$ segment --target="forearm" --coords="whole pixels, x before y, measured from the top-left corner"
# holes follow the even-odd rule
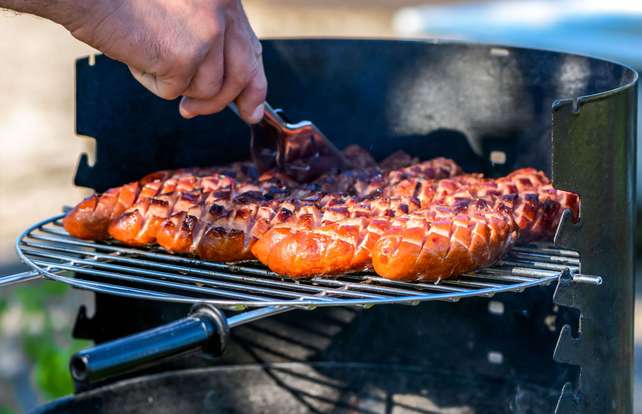
[[[87,14],[91,8],[95,8],[99,1],[91,0],[0,0],[0,8],[10,9],[22,13],[26,13],[36,15],[51,20],[64,26],[68,27],[81,16]]]

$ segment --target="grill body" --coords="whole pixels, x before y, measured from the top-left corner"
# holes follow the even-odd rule
[[[37,412],[94,413],[122,413],[129,414],[190,412],[197,413],[268,413],[277,412],[302,414],[313,412],[342,413],[469,413],[474,412],[487,413],[506,412],[539,413],[552,412],[552,407],[546,402],[558,396],[553,390],[532,385],[523,385],[517,389],[506,381],[501,385],[484,378],[463,378],[418,368],[381,365],[320,363],[316,364],[288,363],[259,366],[251,365],[184,370],[178,373],[164,373],[126,380],[80,396],[57,401]],[[497,403],[513,399],[516,392],[520,395],[512,405],[503,407]],[[451,407],[445,410],[438,407]]]
[[[499,175],[522,166],[536,166],[553,175],[556,186],[582,195],[581,224],[564,223],[556,239],[560,246],[581,252],[581,273],[603,276],[603,286],[582,285],[563,279],[557,287],[537,287],[521,293],[463,300],[458,303],[425,303],[418,306],[382,306],[367,310],[347,309],[299,310],[234,329],[230,346],[220,361],[192,355],[147,370],[131,383],[112,383],[59,402],[70,409],[98,400],[106,413],[115,393],[132,401],[173,389],[176,396],[185,384],[208,400],[226,393],[225,377],[240,382],[247,391],[273,389],[275,396],[285,392],[302,406],[332,413],[332,405],[307,407],[308,400],[333,399],[325,391],[301,397],[311,371],[361,401],[382,391],[392,402],[396,393],[415,397],[422,409],[470,412],[630,412],[632,408],[634,172],[635,73],[624,67],[604,61],[544,51],[475,45],[403,41],[329,40],[277,40],[264,42],[264,58],[270,86],[269,101],[285,108],[292,119],[311,119],[340,147],[356,142],[380,158],[400,148],[418,157],[450,156],[467,170]],[[94,65],[83,59],[77,63],[77,133],[96,138],[96,156],[91,166],[86,155],[81,156],[75,183],[101,191],[159,169],[224,163],[248,157],[248,131],[231,112],[187,121],[178,116],[177,103],[156,99],[132,79],[125,66],[98,56]],[[90,319],[82,309],[73,334],[101,342],[184,317],[187,305],[161,303],[96,294],[96,312]],[[242,412],[274,411],[278,398],[256,402],[251,408],[242,398],[222,398],[219,402]],[[273,363],[296,368],[288,381],[273,373]],[[372,412],[385,411],[386,405],[372,405]],[[490,161],[503,152],[504,164]],[[214,364],[220,368],[185,371]],[[184,399],[176,397],[176,409]]]

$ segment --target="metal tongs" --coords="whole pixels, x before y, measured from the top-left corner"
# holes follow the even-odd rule
[[[250,152],[253,161],[260,172],[276,168],[299,182],[308,182],[332,170],[345,170],[351,168],[351,163],[313,123],[305,120],[297,123],[291,123],[282,110],[272,108],[268,103],[264,101],[264,118],[259,122],[250,126],[251,134]],[[238,108],[232,103],[228,107],[238,115]]]

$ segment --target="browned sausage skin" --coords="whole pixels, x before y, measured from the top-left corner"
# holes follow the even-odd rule
[[[577,218],[579,200],[576,195],[553,189],[544,173],[531,169],[523,169],[496,180],[484,179],[478,175],[463,175],[443,180],[410,180],[409,186],[401,185],[394,188],[401,196],[402,211],[382,209],[387,215],[368,207],[370,213],[357,218],[353,213],[340,220],[321,220],[316,227],[307,229],[289,226],[287,231],[278,226],[267,232],[253,247],[253,252],[258,259],[276,272],[293,277],[306,277],[318,274],[334,274],[371,268],[384,277],[403,280],[433,280],[447,277],[491,264],[504,254],[518,238],[525,241],[551,237],[557,226],[562,209],[569,208]],[[416,203],[402,203],[410,199]],[[354,211],[354,206],[348,206],[349,211]],[[408,188],[414,189],[409,197]]]
[[[310,184],[298,184],[275,172],[258,175],[247,162],[221,168],[200,168],[158,172],[132,183],[89,197],[73,209],[64,219],[64,226],[71,235],[81,238],[99,240],[111,237],[133,247],[156,244],[171,252],[192,255],[208,260],[233,261],[256,258],[275,272],[293,277],[334,274],[370,269],[387,278],[403,280],[436,280],[492,264],[517,240],[533,240],[552,237],[564,209],[570,209],[576,221],[579,213],[578,195],[555,190],[544,173],[531,169],[521,169],[495,181],[476,174],[464,174],[453,160],[439,158],[419,163],[403,154],[395,154],[377,166],[367,153],[353,148],[345,151],[363,168],[338,174],[329,174]]]
[[[295,213],[291,208],[301,205],[314,204],[314,200],[298,204],[297,199],[319,199],[322,195],[350,192],[355,195],[377,192],[386,185],[416,175],[438,178],[451,176],[460,173],[459,167],[451,160],[435,159],[404,168],[388,171],[370,167],[365,170],[327,176],[309,185],[299,185],[277,173],[265,174],[258,177],[243,171],[251,168],[241,162],[225,169],[189,169],[154,173],[137,182],[109,190],[101,195],[94,195],[74,208],[64,220],[65,227],[70,234],[80,238],[100,240],[110,236],[129,245],[139,246],[157,243],[171,251],[196,254],[200,252],[215,256],[213,245],[237,246],[239,242],[231,243],[223,242],[222,238],[243,239],[243,247],[238,256],[247,259],[255,225],[261,234],[281,209]],[[235,260],[234,255],[231,251],[227,253],[219,252],[228,259]],[[207,245],[199,248],[198,244],[205,233]],[[192,223],[196,234],[185,234]],[[362,159],[361,164],[368,165],[370,161]],[[193,240],[188,247],[187,239]],[[363,158],[363,154],[352,155]]]

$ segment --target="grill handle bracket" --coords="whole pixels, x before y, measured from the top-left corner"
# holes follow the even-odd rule
[[[564,384],[555,412],[567,414],[589,412],[590,402],[586,399],[586,395],[583,391],[587,386],[587,381],[595,381],[590,371],[586,371],[584,367],[591,361],[596,359],[605,359],[599,354],[605,351],[611,353],[614,348],[610,345],[602,350],[596,352],[592,343],[586,338],[598,335],[603,329],[601,325],[597,323],[590,313],[594,303],[589,299],[596,289],[602,289],[604,280],[601,276],[578,274],[570,275],[567,271],[559,280],[554,295],[554,302],[559,305],[580,310],[578,333],[574,336],[571,326],[567,324],[562,326],[553,356],[554,360],[559,363],[574,365],[581,367],[577,384],[569,382]]]
[[[222,355],[229,332],[226,316],[214,306],[206,304],[196,304],[187,317],[159,327],[99,345],[95,347],[81,351],[72,356],[69,367],[71,375],[78,389],[83,389],[91,383],[122,374],[142,367],[151,365],[163,359],[200,349],[212,355],[217,356]]]

